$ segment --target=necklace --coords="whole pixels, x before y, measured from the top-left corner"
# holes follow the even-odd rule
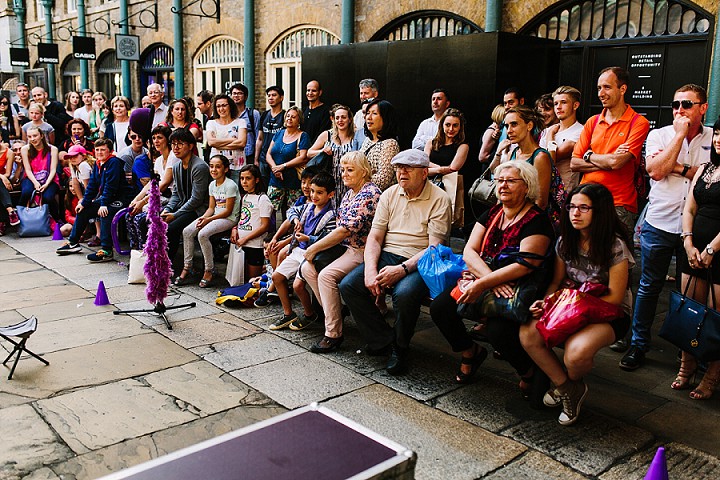
[[[515,223],[521,218],[521,214],[525,209],[527,205],[525,203],[521,208],[512,218],[506,217],[504,209],[503,210],[501,225],[502,225],[506,219],[510,222],[501,230],[505,230],[507,229]]]
[[[702,177],[705,184],[705,189],[709,189],[713,184],[717,183],[720,179],[716,177],[717,168],[713,163],[708,163],[705,171]]]

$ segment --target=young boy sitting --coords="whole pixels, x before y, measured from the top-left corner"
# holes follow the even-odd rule
[[[303,194],[292,207],[288,208],[286,218],[272,237],[270,241],[265,243],[265,255],[269,259],[272,270],[269,271],[269,275],[284,259],[287,255],[288,246],[293,236],[288,234],[293,233],[299,221],[300,216],[310,197],[311,183],[312,178],[319,172],[315,167],[306,167],[301,174],[301,187]],[[272,282],[269,282],[266,288],[261,289],[258,299],[254,303],[255,306],[260,308],[268,306],[277,295],[276,290]],[[258,277],[250,280],[252,282],[258,282],[262,280]]]
[[[288,288],[288,279],[295,275],[304,259],[304,252],[309,245],[317,241],[319,237],[330,232],[336,228],[335,213],[332,200],[335,188],[335,182],[333,176],[325,172],[321,172],[311,179],[310,186],[310,193],[309,202],[304,207],[289,246],[288,256],[279,264],[273,273],[272,280],[278,294],[283,307],[283,315],[270,326],[270,330],[279,330],[285,328],[298,318],[292,309]],[[315,315],[308,295],[304,291],[305,295],[300,295],[305,317]],[[296,291],[303,286],[299,278],[294,285]],[[306,323],[310,323],[311,319],[304,319]]]
[[[89,254],[86,258],[91,262],[105,262],[113,260],[113,249],[111,233],[111,226],[114,215],[120,210],[128,205],[133,196],[132,188],[127,181],[124,172],[124,162],[114,155],[112,151],[113,142],[106,138],[101,138],[94,143],[95,148],[96,162],[93,168],[83,199],[76,207],[77,215],[67,243],[56,250],[57,255],[66,255],[80,252],[81,248],[79,244],[80,237],[85,230],[91,218],[99,217],[101,238],[101,248],[97,252]]]

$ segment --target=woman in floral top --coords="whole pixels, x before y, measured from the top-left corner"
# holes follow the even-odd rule
[[[371,181],[372,171],[369,163],[362,152],[349,152],[342,157],[341,164],[343,183],[348,189],[337,211],[337,228],[328,235],[308,247],[305,253],[306,262],[301,266],[301,274],[316,295],[323,307],[326,331],[323,339],[311,347],[311,351],[319,354],[335,350],[343,342],[342,329],[342,307],[338,284],[347,274],[363,262],[365,244],[370,231],[377,204],[381,194],[380,189]],[[338,244],[346,245],[347,249],[341,256],[318,273],[312,262],[316,254]]]
[[[368,105],[365,116],[365,130],[366,138],[360,149],[365,155],[372,169],[372,182],[383,191],[395,183],[396,179],[391,162],[392,158],[400,152],[399,145],[396,139],[397,135],[397,125],[395,109],[390,102],[376,99]]]

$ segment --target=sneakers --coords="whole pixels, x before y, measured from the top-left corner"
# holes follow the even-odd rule
[[[112,251],[110,251],[103,249],[101,249],[96,252],[88,255],[87,256],[88,261],[95,263],[106,262],[113,260],[113,255]]]
[[[60,247],[56,249],[56,254],[63,256],[76,253],[81,253],[82,247],[77,243],[66,242],[65,244]]]
[[[645,354],[639,347],[635,346],[631,346],[629,350],[622,358],[619,363],[619,367],[624,370],[629,371],[633,371],[637,369],[643,365],[645,360]]]
[[[333,338],[324,336],[322,340],[315,344],[311,346],[310,351],[314,353],[328,353],[336,350],[342,343],[344,339],[342,336],[337,338]]]
[[[274,292],[268,292],[266,288],[262,288],[259,292],[258,298],[254,302],[254,306],[259,308],[263,308],[268,306],[273,303],[275,298],[277,298],[277,294],[271,296]]]
[[[543,398],[543,404],[548,407],[552,408],[556,407],[560,405],[562,401],[556,393],[554,388],[552,388],[546,392]]]
[[[96,247],[101,245],[101,243],[100,238],[96,235],[95,235],[87,241],[87,242],[88,247]]]
[[[274,331],[283,329],[289,326],[293,321],[297,319],[297,315],[293,312],[286,316],[285,314],[268,327],[269,329]]]
[[[313,315],[309,316],[302,314],[292,322],[289,326],[290,330],[299,331],[304,329],[311,324],[318,320],[318,314],[314,313]]]
[[[12,211],[8,213],[9,219],[9,224],[12,226],[16,226],[20,224],[20,220],[18,215],[17,210],[12,210]]]
[[[577,421],[582,404],[587,396],[588,388],[582,380],[576,381],[572,381],[568,379],[563,385],[556,388],[554,393],[562,401],[562,412],[558,418],[558,422],[564,426],[571,425]]]
[[[625,339],[620,339],[610,345],[609,348],[614,351],[620,353],[627,351],[629,347],[628,341]]]

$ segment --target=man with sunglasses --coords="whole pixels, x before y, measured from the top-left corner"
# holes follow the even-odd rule
[[[131,142],[129,146],[123,148],[116,154],[124,163],[124,168],[126,175],[132,172],[135,161],[141,155],[147,155],[148,152],[144,145],[145,143],[143,139],[139,134],[128,129],[128,137]]]
[[[687,84],[676,90],[672,104],[673,114],[673,124],[652,130],[647,137],[646,152],[646,166],[652,182],[645,219],[641,226],[641,277],[634,308],[630,348],[620,361],[619,367],[630,372],[642,366],[650,346],[650,331],[655,316],[658,299],[664,284],[673,253],[680,260],[685,254],[683,246],[682,213],[692,180],[699,166],[709,161],[713,132],[712,128],[703,126],[703,119],[708,107],[706,91],[703,87],[693,84]]]

